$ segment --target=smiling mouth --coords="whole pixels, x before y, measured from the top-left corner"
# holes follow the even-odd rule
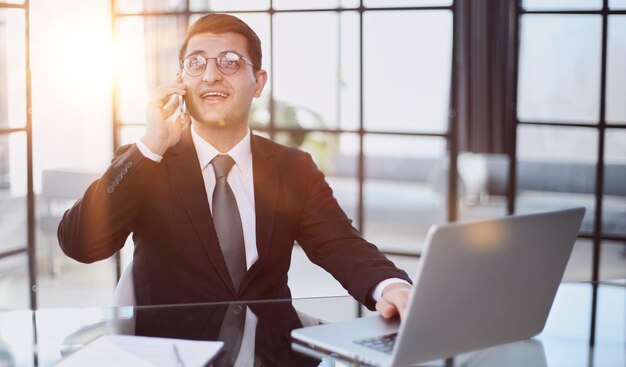
[[[204,99],[225,99],[229,97],[229,95],[228,93],[220,92],[206,92],[201,94],[201,98]]]

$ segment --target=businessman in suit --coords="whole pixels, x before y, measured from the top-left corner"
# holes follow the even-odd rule
[[[60,246],[67,255],[81,262],[89,263],[107,258],[122,248],[130,232],[135,244],[133,268],[136,296],[138,305],[280,298],[290,298],[287,278],[293,246],[296,240],[311,260],[332,274],[356,300],[386,317],[402,314],[408,298],[410,281],[405,272],[398,269],[373,245],[363,239],[339,206],[324,176],[307,153],[281,145],[251,133],[248,123],[252,99],[260,96],[267,80],[267,72],[261,68],[261,47],[259,38],[244,22],[230,15],[210,14],[199,19],[188,30],[179,54],[180,72],[171,83],[157,87],[147,107],[147,127],[145,135],[135,144],[120,147],[106,172],[88,188],[83,198],[66,212],[58,230]],[[188,113],[179,113],[178,95],[184,97]]]

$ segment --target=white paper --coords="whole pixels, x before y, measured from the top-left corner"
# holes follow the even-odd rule
[[[223,341],[197,341],[178,339],[120,335],[106,335],[98,338],[59,362],[56,366],[60,367],[85,366],[95,367],[104,366],[115,366],[119,367],[130,366],[138,367],[169,366],[176,367],[180,365],[177,359],[174,346],[178,349],[179,353],[185,367],[199,367],[203,366],[216,355],[217,355],[223,346]]]

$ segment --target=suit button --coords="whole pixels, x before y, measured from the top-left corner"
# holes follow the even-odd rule
[[[119,185],[119,181],[115,180],[117,181],[114,181],[111,185],[112,188],[118,187]]]
[[[107,190],[108,193],[111,194],[115,191],[115,188],[113,186],[109,186]]]
[[[243,306],[239,305],[235,305],[233,308],[233,312],[235,315],[239,315],[243,310],[244,309]]]
[[[125,166],[126,169],[130,169],[133,165],[133,164],[132,160],[131,162],[127,162]]]
[[[118,174],[120,175],[117,175],[115,180],[118,182],[119,182],[123,179],[123,175],[122,174]]]
[[[123,175],[126,175],[128,173],[128,169],[124,167],[121,171],[122,176]]]

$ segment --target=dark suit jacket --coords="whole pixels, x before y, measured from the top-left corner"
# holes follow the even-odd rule
[[[135,246],[133,271],[137,303],[141,305],[211,301],[291,298],[287,278],[294,241],[298,242],[311,260],[332,274],[353,297],[370,308],[375,305],[369,294],[380,281],[392,277],[408,279],[406,273],[398,269],[379,252],[377,248],[362,238],[341,209],[324,177],[307,153],[280,145],[264,138],[253,135],[251,140],[256,218],[256,234],[259,257],[245,276],[238,292],[234,290],[215,233],[197,155],[187,126],[180,141],[166,152],[160,164],[145,158],[134,144],[121,147],[116,153],[111,165],[100,179],[91,184],[83,197],[65,214],[57,232],[61,247],[67,255],[79,261],[88,263],[107,258],[122,248],[128,235],[132,233]]]

